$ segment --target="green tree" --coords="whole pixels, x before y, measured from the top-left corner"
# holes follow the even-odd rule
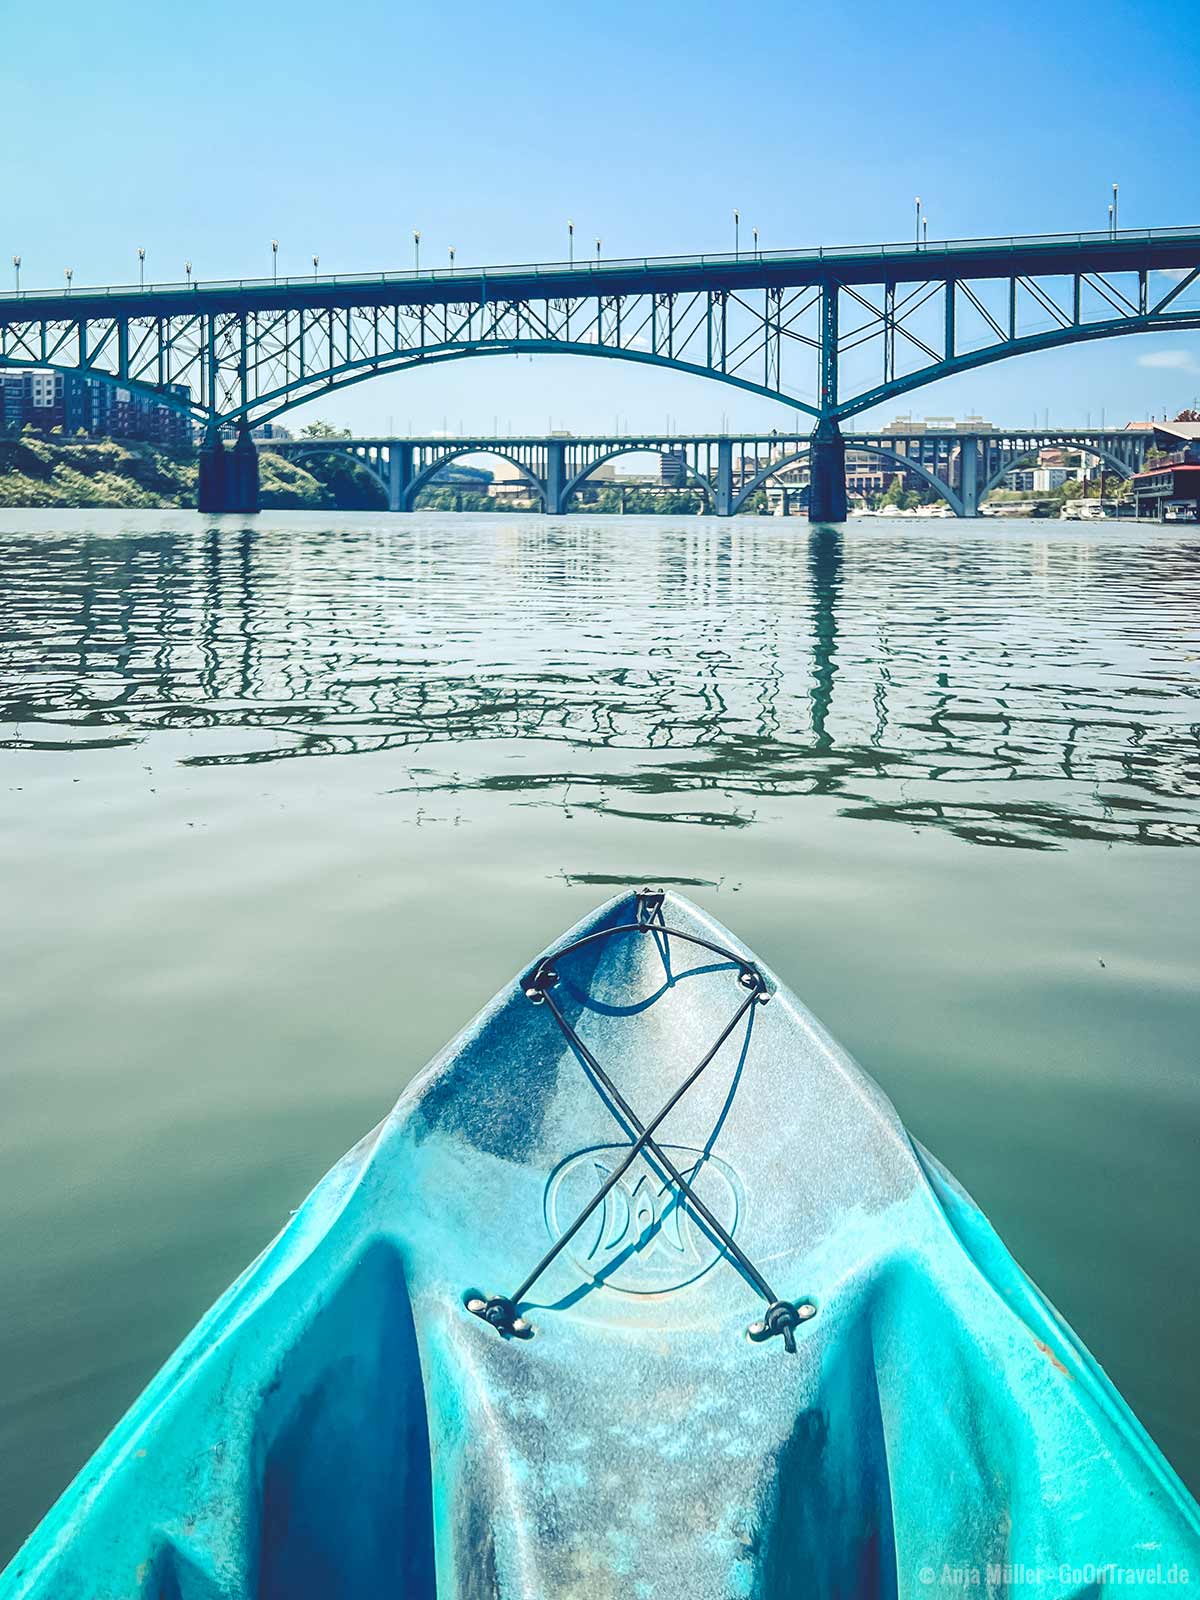
[[[316,419],[300,428],[300,436],[305,438],[320,439],[346,439],[351,437],[351,431],[347,429],[339,429],[323,419]]]
[[[305,470],[327,491],[327,503],[343,510],[384,509],[388,500],[380,481],[361,463],[343,452],[329,452],[304,457]],[[324,434],[316,437],[328,438],[332,435]]]
[[[915,491],[906,490],[903,486],[902,476],[898,473],[892,479],[887,489],[879,498],[878,503],[880,507],[893,506],[901,510],[911,509],[919,504],[919,497]]]

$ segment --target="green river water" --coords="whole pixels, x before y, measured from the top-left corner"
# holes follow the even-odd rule
[[[714,912],[774,966],[881,1082],[912,1129],[969,1187],[1020,1260],[1095,1352],[1194,1491],[1200,1486],[1197,1251],[1200,1185],[1200,531],[1043,523],[854,522],[842,533],[764,519],[262,514],[252,531],[187,513],[5,512],[0,540],[0,1558],[8,1555],[200,1313],[273,1234],[324,1169],[382,1115],[416,1069],[529,957],[591,906],[626,884],[674,884]]]

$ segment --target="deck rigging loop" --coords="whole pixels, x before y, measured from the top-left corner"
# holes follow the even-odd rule
[[[547,1005],[568,1043],[606,1093],[622,1119],[635,1136],[624,1157],[512,1295],[469,1296],[466,1307],[505,1335],[529,1338],[534,1331],[518,1310],[529,1291],[643,1152],[663,1171],[706,1234],[727,1253],[768,1306],[763,1319],[747,1331],[757,1342],[780,1334],[785,1352],[795,1353],[794,1330],[816,1312],[809,1301],[797,1305],[781,1300],[769,1282],[655,1140],[655,1132],[707,1068],[754,1005],[768,1003],[771,993],[758,965],[734,951],[667,924],[664,914],[665,893],[659,889],[639,892],[636,920],[589,933],[542,959],[520,985],[530,1003]],[[650,935],[665,942],[675,939],[707,950],[735,966],[743,998],[713,1044],[653,1117],[643,1124],[602,1065],[565,1016],[554,995],[561,959],[584,946],[623,935]]]

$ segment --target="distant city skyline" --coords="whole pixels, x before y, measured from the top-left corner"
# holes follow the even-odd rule
[[[0,270],[11,288],[18,255],[23,286],[100,282],[202,278],[395,269],[420,265],[527,260],[611,256],[733,249],[772,248],[910,238],[927,216],[930,238],[1104,228],[1115,180],[1121,227],[1200,223],[1200,176],[1186,149],[1200,103],[1200,42],[1191,8],[1173,0],[1133,5],[1099,0],[1082,39],[1078,18],[1027,3],[953,17],[921,0],[903,14],[869,0],[849,15],[830,3],[796,10],[767,0],[749,24],[725,6],[667,0],[650,16],[622,0],[589,14],[529,3],[505,17],[501,50],[494,12],[469,3],[455,14],[454,38],[424,9],[363,0],[353,25],[306,0],[281,15],[214,2],[180,40],[178,16],[119,0],[101,12],[72,0],[50,12],[26,8],[5,19],[6,185],[0,224]],[[293,427],[319,415],[359,433],[656,430],[805,427],[803,414],[697,377],[560,356],[469,361],[379,379],[321,398],[284,419]],[[1177,411],[1200,400],[1200,334],[1127,338],[1024,357],[933,385],[914,412],[992,415],[1004,424],[1119,422]],[[99,84],[121,136],[96,142],[95,107]],[[877,427],[894,415],[894,401],[859,420]]]

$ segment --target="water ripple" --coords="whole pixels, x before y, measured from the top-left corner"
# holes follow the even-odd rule
[[[833,796],[846,816],[948,830],[974,843],[1046,849],[1078,837],[1163,846],[1200,843],[1200,543],[1179,533],[1136,529],[1065,530],[1037,523],[961,531],[944,523],[809,533],[805,526],[612,518],[602,522],[416,517],[321,529],[310,521],[230,533],[181,516],[163,531],[128,531],[139,519],[115,512],[76,532],[0,534],[0,746],[13,751],[86,751],[186,732],[185,764],[200,768],[423,748],[430,769],[414,786],[498,789],[593,810],[696,826],[753,827],[758,803],[781,796]],[[438,773],[436,747],[519,740],[523,758],[512,772]]]

